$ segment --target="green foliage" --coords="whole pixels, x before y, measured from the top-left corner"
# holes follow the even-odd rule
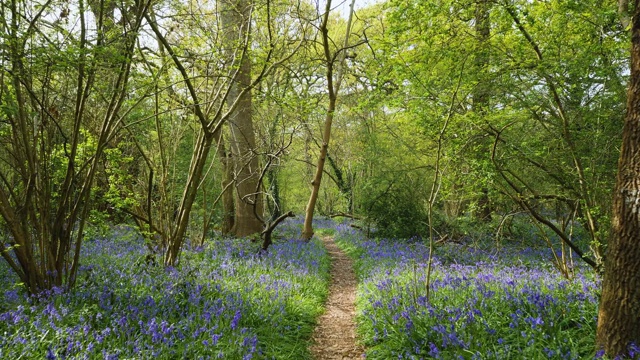
[[[382,23],[386,25],[380,32],[370,31],[369,42],[376,55],[362,54],[358,75],[368,78],[369,92],[361,92],[358,112],[374,114],[374,121],[362,122],[364,138],[375,139],[366,155],[368,175],[373,178],[381,177],[380,165],[387,169],[410,168],[434,163],[435,143],[448,109],[454,110],[451,122],[444,136],[438,204],[444,204],[444,230],[456,235],[457,227],[475,226],[471,218],[480,212],[480,196],[486,189],[491,211],[496,218],[521,205],[513,199],[522,198],[545,216],[559,208],[566,217],[574,213],[585,229],[591,226],[592,248],[598,249],[607,237],[618,142],[624,104],[627,60],[626,34],[615,19],[615,6],[598,1],[572,2],[471,2],[464,0],[445,1],[388,1],[366,19],[372,24]],[[486,6],[489,36],[480,35],[476,17],[481,6]],[[390,138],[405,153],[399,156],[386,142]],[[513,189],[500,172],[517,185]],[[387,112],[374,112],[382,106],[389,107]],[[393,160],[385,163],[379,157],[389,157]],[[372,127],[376,120],[385,126]]]
[[[495,222],[491,222],[481,221],[472,216],[466,215],[451,218],[438,211],[439,212],[435,212],[434,227],[437,232],[442,236],[446,236],[445,240],[450,241],[468,243],[468,242],[477,243],[486,243],[488,239],[490,242],[494,237],[494,230],[497,226]]]
[[[137,202],[133,192],[127,185],[132,183],[134,179],[134,174],[132,174],[130,165],[134,160],[134,156],[125,156],[120,148],[113,148],[105,150],[105,174],[107,178],[108,188],[104,194],[104,201],[108,202],[110,206],[117,210],[122,209],[128,209],[134,206]]]
[[[611,218],[610,209],[628,77],[628,31],[620,27],[615,3],[598,0],[571,1],[388,0],[358,10],[352,34],[364,44],[349,50],[338,104],[318,212],[328,214],[343,211],[362,216],[378,237],[402,238],[427,235],[427,200],[433,177],[437,141],[445,118],[451,120],[443,139],[433,226],[440,237],[481,242],[495,236],[495,244],[541,245],[547,237],[557,247],[558,237],[517,212],[524,201],[553,224],[563,224],[582,249],[591,249],[595,258],[605,252]],[[104,238],[111,234],[111,223],[131,222],[132,214],[146,237],[173,234],[176,213],[192,170],[192,159],[200,128],[188,90],[166,49],[147,43],[125,57],[123,34],[136,34],[126,22],[109,18],[116,12],[129,19],[133,14],[126,4],[109,4],[103,29],[90,25],[85,50],[79,49],[78,12],[69,14],[66,2],[47,2],[39,19],[26,2],[18,0],[16,10],[3,6],[16,27],[0,24],[2,63],[0,70],[0,196],[25,221],[14,228],[28,243],[14,245],[8,235],[15,215],[2,213],[0,239],[8,251],[31,248],[47,253],[38,247],[66,232],[51,252],[76,248],[71,240],[78,222],[88,221],[85,238]],[[317,18],[313,2],[276,1],[253,9],[250,59],[254,69],[283,58],[252,91],[252,106],[258,143],[253,151],[264,163],[273,160],[264,187],[278,184],[283,208],[304,211],[313,169],[322,141],[321,125],[326,115],[325,70],[310,19]],[[207,119],[216,122],[226,107],[221,97],[232,73],[225,31],[219,27],[219,14],[206,3],[172,1],[154,9],[177,57],[186,69]],[[221,220],[220,204],[215,205],[224,173],[220,161],[211,153],[197,185],[186,238],[207,237]],[[307,314],[317,312],[318,304],[293,295],[286,305],[288,336],[296,337],[294,329],[310,330]],[[556,336],[590,337],[589,329],[574,329],[568,322],[563,328],[521,328],[537,343],[554,343],[537,330]],[[501,296],[483,309],[488,327],[498,323],[503,340],[517,342],[498,317],[512,305]],[[186,271],[171,290],[180,309],[190,308],[183,293],[201,279]],[[482,290],[469,285],[458,294],[447,288],[435,302],[446,311],[446,301],[462,306],[467,297]],[[118,98],[115,74],[123,64],[133,64],[120,110],[111,105]],[[122,281],[136,298],[160,294],[160,290],[131,283],[136,274],[123,270]],[[265,354],[306,356],[297,342],[280,343],[276,338]],[[98,318],[95,298],[87,303],[69,323],[93,316],[92,326],[105,326],[108,320]],[[341,44],[346,19],[331,17],[332,52]],[[86,182],[93,193],[85,211],[78,199],[93,160],[96,178]],[[404,269],[391,295],[410,301],[401,294],[414,275]],[[483,37],[477,30],[481,3],[486,7],[489,36]],[[469,339],[497,340],[476,324],[468,328]],[[487,195],[492,221],[478,219],[483,194]],[[183,256],[189,264],[208,266],[202,254],[189,252]],[[421,337],[432,336],[433,319],[422,319]],[[251,303],[250,297],[269,298],[268,290],[260,288],[241,300]],[[71,175],[69,197],[63,200],[61,184]],[[281,231],[283,237],[296,238],[301,229],[294,227]],[[77,135],[77,155],[70,164],[70,142]],[[166,272],[151,267],[146,275],[166,279]],[[230,275],[229,285],[240,290],[243,278]],[[324,284],[309,284],[309,294],[321,294]],[[114,119],[110,129],[100,137],[103,119]],[[107,267],[112,259],[102,253],[95,260]],[[561,297],[554,289],[542,286],[541,294]],[[536,349],[524,348],[530,358],[545,356]],[[43,258],[35,270],[52,273]],[[78,209],[85,216],[67,218],[70,209]],[[251,326],[265,320],[248,317],[242,319]],[[259,336],[277,336],[265,325]],[[85,3],[87,19],[98,10]],[[56,340],[46,336],[40,351]],[[245,276],[259,276],[244,268],[237,272]],[[150,32],[148,21],[142,21],[143,33]],[[8,269],[0,267],[0,278],[7,278]],[[229,263],[219,262],[210,266],[222,269]],[[319,230],[318,235],[333,235],[331,230]],[[81,77],[80,64],[90,65]],[[591,321],[574,320],[590,328]],[[405,339],[393,345],[406,346]],[[523,260],[531,268],[536,262]],[[213,290],[207,296],[221,296]]]
[[[361,200],[362,211],[367,221],[373,224],[375,237],[396,237],[405,238],[424,235],[426,231],[426,213],[424,204],[426,199],[423,194],[425,185],[418,179],[412,179],[408,177],[404,177],[385,181],[381,179],[371,179],[362,185],[361,194]]]
[[[320,237],[327,236],[332,236],[336,234],[335,228],[320,228],[322,229],[317,229],[315,233]]]
[[[69,145],[65,143],[57,143],[53,147],[48,155],[48,167],[50,179],[51,193],[51,200],[56,201],[60,201],[61,192],[60,185],[64,183],[64,180],[68,170],[69,162]],[[77,149],[78,155],[74,160],[75,166],[86,167],[88,163],[96,152],[97,144],[97,139],[88,129],[80,129],[79,140]]]

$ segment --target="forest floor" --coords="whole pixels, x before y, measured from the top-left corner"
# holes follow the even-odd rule
[[[312,337],[313,341],[311,352],[316,360],[338,360],[363,358],[364,348],[358,344],[356,339],[355,312],[355,302],[357,282],[351,259],[337,247],[332,237],[323,237],[322,241],[327,249],[331,259],[330,282],[329,295],[326,305],[326,310],[319,320]]]

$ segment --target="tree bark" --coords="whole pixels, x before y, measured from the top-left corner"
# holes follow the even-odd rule
[[[262,244],[261,251],[268,251],[269,246],[272,244],[272,234],[276,227],[283,221],[287,218],[296,216],[290,211],[286,213],[279,216],[272,221],[269,222],[264,229],[261,234],[263,238],[263,242]]]
[[[242,91],[251,85],[251,60],[246,53],[240,62],[238,73],[227,98],[227,103],[231,106],[238,98],[238,104],[228,121],[231,136],[230,141],[230,146],[234,167],[235,187],[236,191],[235,208],[234,235],[238,237],[242,237],[261,232],[263,227],[261,220],[263,213],[263,202],[261,194],[256,192],[260,175],[258,157],[255,151],[256,146],[254,130],[252,119],[252,106],[251,91]],[[246,0],[230,0],[223,3],[222,19],[227,41],[230,48],[237,48],[232,45],[244,41],[249,30],[250,15],[252,4]]]
[[[598,317],[597,346],[604,349],[607,355],[612,358],[618,355],[626,353],[628,344],[640,344],[640,0],[636,0],[631,25],[631,67],[630,80],[627,96],[627,111],[624,122],[621,152],[618,164],[618,172],[613,200],[612,233],[605,262],[605,271]]]

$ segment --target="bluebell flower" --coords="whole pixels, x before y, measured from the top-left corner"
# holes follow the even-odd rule
[[[211,346],[216,346],[218,342],[221,337],[221,334],[214,334],[213,333],[212,338]]]
[[[57,359],[56,355],[55,355],[50,346],[46,348],[48,349],[47,350],[46,359],[49,360],[53,360]]]
[[[628,354],[631,359],[636,358],[636,356],[640,355],[640,348],[636,343],[632,342],[628,347]]]
[[[432,342],[429,345],[429,355],[435,358],[439,358],[440,356],[440,352],[437,346]]]

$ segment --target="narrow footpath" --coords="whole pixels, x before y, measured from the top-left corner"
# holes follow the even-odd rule
[[[331,262],[329,296],[327,301],[325,313],[321,316],[312,336],[313,342],[310,350],[316,360],[334,360],[357,359],[363,358],[364,349],[356,343],[355,318],[355,299],[357,283],[351,259],[337,247],[332,237],[324,237],[322,240],[329,253]]]

